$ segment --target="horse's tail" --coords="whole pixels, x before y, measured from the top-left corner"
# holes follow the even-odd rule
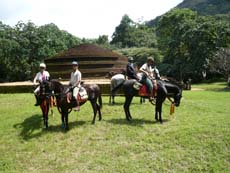
[[[101,93],[98,98],[98,102],[99,102],[100,109],[102,109],[102,98]]]

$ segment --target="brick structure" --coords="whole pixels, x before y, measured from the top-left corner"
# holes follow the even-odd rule
[[[128,62],[128,61],[127,57],[123,56],[112,51],[93,44],[82,44],[62,52],[58,54],[53,57],[49,58],[46,59],[45,62],[47,66],[47,69],[50,73],[52,78],[56,79],[61,78],[65,80],[67,80],[70,78],[70,74],[72,69],[71,64],[71,62],[75,60],[79,63],[79,68],[82,73],[83,78],[91,79],[100,78],[105,78],[105,77],[108,73],[109,72],[114,71],[112,72],[118,73],[125,69]]]

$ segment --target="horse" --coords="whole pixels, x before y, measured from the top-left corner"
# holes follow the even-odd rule
[[[119,88],[121,88],[121,87],[125,81],[126,79],[125,75],[123,74],[114,74],[116,75],[112,76],[110,83],[110,94],[109,103],[110,105],[112,101],[112,104],[115,104],[115,95],[116,95]]]
[[[162,105],[166,98],[168,97],[168,98],[172,97],[174,99],[173,103],[177,108],[180,104],[180,101],[182,97],[182,91],[181,87],[177,84],[171,81],[167,81],[159,80],[157,82],[157,87],[158,85],[155,107],[155,117],[156,121],[160,121],[160,123],[163,123],[161,113],[162,115]],[[126,80],[123,85],[124,92],[125,98],[125,102],[123,106],[127,120],[130,121],[132,118],[129,108],[132,101],[133,97],[138,95],[138,90],[134,89],[134,87],[133,86],[136,81],[137,80]]]
[[[55,103],[54,102],[54,98],[55,97],[51,96],[51,93],[49,87],[46,82],[46,81],[40,83],[40,92],[39,96],[40,102],[40,107],[42,111],[44,125],[47,130],[48,126],[48,116],[49,110],[51,107],[51,115],[53,115],[53,107]]]
[[[117,92],[123,85],[126,79],[126,76],[123,74],[116,74],[112,76],[110,83],[110,91],[109,104],[115,104],[115,97],[117,93]],[[141,105],[143,103],[145,103],[145,99],[144,97],[140,97],[140,101]],[[140,78],[139,74],[140,73],[137,74]]]
[[[53,91],[56,98],[56,103],[59,113],[61,114],[62,126],[65,130],[69,130],[68,119],[68,115],[72,110],[72,108],[76,106],[76,101],[74,101],[68,102],[66,91],[68,90],[68,87],[65,86],[60,83],[59,81],[55,80],[51,80],[49,84],[50,85],[50,89]],[[94,112],[94,116],[92,122],[92,124],[95,124],[95,121],[97,113],[98,111],[99,117],[99,122],[102,118],[101,111],[102,106],[102,102],[101,91],[99,86],[95,84],[83,84],[83,82],[81,86],[85,88],[88,95],[88,99],[83,100],[80,101],[80,106],[84,104],[88,100],[90,101]],[[98,104],[97,102],[98,100]]]

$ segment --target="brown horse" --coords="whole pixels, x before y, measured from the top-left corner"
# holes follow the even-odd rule
[[[55,97],[51,96],[51,93],[48,87],[48,85],[46,85],[46,82],[42,82],[41,84],[40,82],[40,90],[39,99],[41,100],[40,105],[41,110],[42,110],[44,125],[46,128],[47,130],[48,126],[48,116],[49,110],[51,107],[51,115],[53,115],[53,109],[52,109],[55,104],[54,102],[54,98]]]
[[[74,101],[68,102],[66,91],[68,90],[68,87],[67,87],[63,85],[58,81],[54,80],[51,80],[49,83],[50,90],[54,91],[54,94],[56,98],[57,106],[59,113],[60,111],[62,123],[62,128],[66,129],[67,130],[69,129],[68,120],[68,115],[72,110],[72,108],[76,106],[76,101]],[[102,118],[101,113],[102,104],[101,91],[99,86],[95,84],[87,85],[88,84],[83,84],[81,85],[85,88],[88,95],[88,99],[86,100],[80,101],[80,105],[83,105],[88,100],[90,101],[94,112],[94,116],[92,122],[93,125],[95,122],[96,116],[98,111],[99,117],[99,122]],[[98,100],[98,104],[97,102]]]

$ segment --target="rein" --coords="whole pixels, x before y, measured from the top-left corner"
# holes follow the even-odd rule
[[[174,104],[174,102],[168,95],[167,98],[171,103],[172,104]]]

